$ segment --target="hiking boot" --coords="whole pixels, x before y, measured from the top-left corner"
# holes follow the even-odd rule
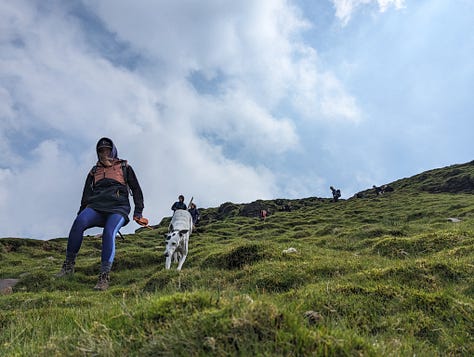
[[[98,282],[95,286],[94,289],[97,290],[104,291],[108,289],[110,280],[109,273],[105,272],[99,274],[99,278]]]
[[[63,264],[61,270],[56,274],[54,275],[57,277],[62,277],[68,275],[72,275],[74,272],[75,261],[65,260]]]

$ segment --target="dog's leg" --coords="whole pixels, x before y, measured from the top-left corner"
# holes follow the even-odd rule
[[[171,258],[172,260],[171,256],[167,256],[165,262],[165,268],[169,270],[171,265]]]
[[[182,266],[184,263],[186,259],[187,255],[185,254],[181,255],[181,256],[177,269],[179,271],[181,270]]]
[[[177,270],[181,270],[182,267],[186,259],[188,252],[188,245],[189,235],[187,235],[184,240],[183,248],[181,253],[181,257],[178,265]]]
[[[176,250],[173,255],[173,261],[177,263],[178,263],[179,259],[179,254]]]

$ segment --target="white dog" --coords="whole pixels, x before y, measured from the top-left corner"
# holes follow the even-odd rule
[[[187,210],[176,210],[173,216],[169,227],[169,231],[166,235],[166,248],[163,255],[166,257],[165,266],[166,269],[170,269],[171,263],[173,257],[175,262],[178,262],[177,270],[181,270],[188,253],[188,244],[190,235],[192,232],[192,218],[190,214]]]

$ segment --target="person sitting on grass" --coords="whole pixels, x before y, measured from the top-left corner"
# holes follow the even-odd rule
[[[93,289],[100,290],[106,290],[109,286],[110,277],[109,276],[115,256],[115,238],[121,227],[125,226],[129,221],[129,214],[131,210],[129,199],[129,187],[133,195],[134,207],[133,219],[140,225],[147,225],[149,221],[141,216],[144,206],[143,194],[134,171],[127,161],[119,159],[117,155],[117,150],[111,139],[103,137],[99,140],[96,146],[98,161],[88,174],[84,186],[79,212],[73,223],[69,234],[66,251],[66,257],[60,272],[55,275],[61,277],[74,273],[75,261],[82,244],[84,231],[92,227],[103,227],[102,240],[101,267],[98,282]]]

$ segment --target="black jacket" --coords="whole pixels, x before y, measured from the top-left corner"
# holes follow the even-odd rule
[[[117,149],[111,140],[107,138],[101,138],[99,142],[104,139],[108,139],[112,145],[112,156],[115,166],[119,166],[123,173],[123,177],[126,184],[121,183],[117,180],[108,177],[100,179],[94,178],[95,170],[106,170],[100,162],[90,171],[86,179],[83,191],[79,213],[85,208],[89,207],[97,211],[107,213],[117,213],[123,216],[127,225],[129,221],[129,215],[131,208],[129,198],[129,188],[132,194],[134,203],[134,216],[141,217],[144,206],[143,194],[134,171],[130,165],[126,164],[126,161],[118,159],[117,154]]]
[[[187,208],[186,204],[183,202],[177,201],[172,205],[171,209],[174,211],[178,210],[179,209],[186,210]]]

